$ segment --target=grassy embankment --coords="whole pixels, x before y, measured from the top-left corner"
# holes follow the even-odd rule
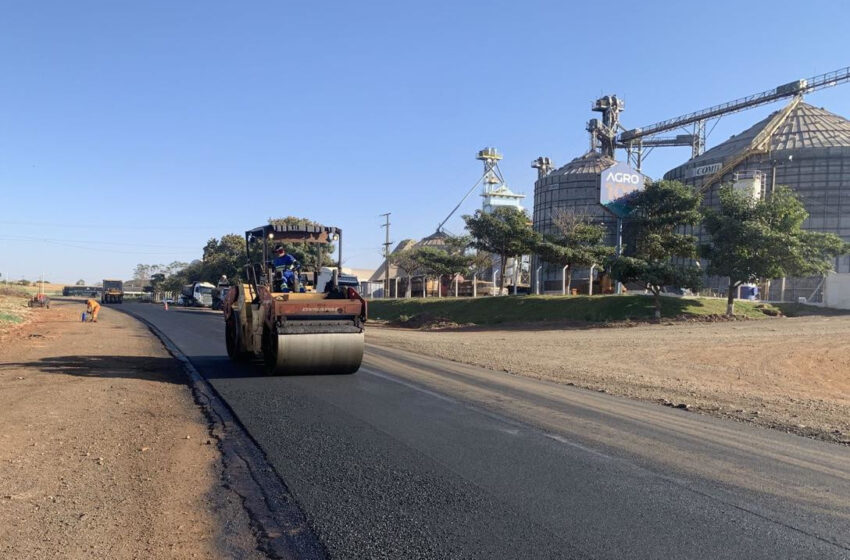
[[[443,298],[383,300],[373,300],[369,302],[369,319],[392,321],[404,321],[422,314],[460,324],[476,324],[480,325],[521,322],[556,321],[578,321],[599,323],[634,320],[641,321],[652,320],[654,312],[653,297],[632,295],[626,296],[525,296],[466,298]],[[694,318],[725,314],[725,299],[662,297],[662,317],[666,319],[679,318]],[[747,301],[735,301],[735,315],[755,319],[762,319],[777,315],[796,316],[810,314],[834,314],[832,310],[797,304],[765,304]]]
[[[23,322],[28,313],[27,303],[29,295],[26,290],[16,287],[10,286],[8,287],[0,286],[0,331],[5,327]]]

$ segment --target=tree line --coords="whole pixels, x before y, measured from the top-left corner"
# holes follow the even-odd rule
[[[217,238],[210,238],[202,249],[202,257],[189,263],[176,261],[168,265],[138,264],[134,271],[134,279],[144,284],[148,284],[152,291],[177,292],[186,284],[197,281],[204,281],[216,284],[224,275],[232,282],[243,277],[249,249],[253,260],[257,261],[261,259],[261,247],[259,243],[253,243],[248,248],[244,235],[230,233]],[[331,254],[336,250],[332,243],[316,244],[281,242],[288,253],[293,255],[297,261],[308,267],[313,267],[319,260],[319,245],[321,245],[322,265],[327,266],[332,264]],[[320,225],[308,219],[290,216],[282,218],[269,218],[268,223],[280,225]]]
[[[504,287],[504,271],[508,259],[535,253],[542,262],[564,268],[568,293],[574,269],[598,266],[618,282],[644,285],[654,296],[655,316],[660,318],[662,289],[669,286],[699,290],[704,276],[728,277],[727,314],[733,315],[735,294],[740,285],[762,279],[819,275],[831,270],[836,257],[850,252],[850,245],[834,234],[805,231],[801,228],[808,215],[800,199],[789,187],[779,187],[766,198],[754,198],[725,185],[718,190],[719,202],[716,208],[703,206],[701,193],[676,181],[658,181],[647,184],[645,189],[634,194],[630,201],[632,211],[626,223],[624,236],[628,241],[619,255],[605,242],[607,230],[586,214],[579,211],[561,210],[553,215],[551,233],[536,233],[526,212],[514,207],[499,207],[489,214],[481,211],[463,217],[468,236],[448,238],[444,248],[417,246],[396,252],[389,258],[407,277],[407,298],[410,294],[410,278],[415,275],[454,276],[461,274],[473,274],[489,268],[494,254],[500,262],[498,282],[500,294]],[[701,226],[707,235],[707,243],[699,244],[696,236],[689,232]],[[700,258],[708,263],[703,269]]]
[[[732,315],[738,286],[763,279],[817,275],[831,271],[835,257],[850,253],[850,245],[834,234],[805,231],[801,227],[809,216],[798,196],[788,187],[779,187],[767,197],[755,198],[733,189],[729,184],[718,189],[719,204],[715,207],[703,206],[701,194],[677,181],[656,181],[633,195],[630,201],[632,211],[625,223],[623,251],[618,256],[614,247],[606,243],[607,229],[580,211],[560,210],[553,215],[551,232],[543,234],[534,231],[526,211],[513,207],[499,207],[489,213],[478,211],[464,217],[467,235],[445,237],[443,246],[413,246],[389,255],[389,262],[407,277],[405,297],[411,297],[411,277],[422,276],[439,278],[478,275],[492,268],[494,254],[500,263],[497,285],[502,292],[508,259],[536,253],[541,262],[564,268],[568,294],[574,270],[596,266],[619,282],[643,285],[654,295],[656,317],[660,317],[660,296],[665,286],[699,290],[705,275],[728,278],[727,314]],[[211,239],[204,245],[201,258],[190,263],[174,262],[168,265],[137,265],[134,278],[150,284],[153,290],[178,291],[183,284],[201,280],[215,283],[223,275],[232,280],[241,277],[249,249],[257,261],[257,246],[247,247],[244,236],[231,234]],[[286,250],[307,266],[315,265],[319,255],[316,245],[284,243]],[[269,223],[317,225],[308,219],[292,217],[269,219]],[[333,244],[324,245],[322,265],[332,265]],[[702,245],[692,232],[702,226],[708,241]]]

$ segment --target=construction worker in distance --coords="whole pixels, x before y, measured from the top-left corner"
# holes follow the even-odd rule
[[[92,322],[97,322],[97,318],[100,308],[100,304],[96,300],[92,299],[88,299],[86,302],[87,308],[87,312],[91,317]]]
[[[288,254],[282,245],[276,245],[275,250],[276,256],[273,261],[273,265],[276,272],[281,272],[281,276],[283,285],[282,288],[292,289],[294,278],[294,273],[292,269],[298,267],[298,262],[293,256]]]

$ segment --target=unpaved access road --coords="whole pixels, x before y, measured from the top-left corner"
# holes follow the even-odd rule
[[[255,550],[254,535],[237,496],[221,486],[221,458],[201,410],[195,404],[181,367],[143,325],[123,313],[104,307],[97,324],[79,322],[83,303],[55,300],[50,309],[33,309],[30,322],[4,333],[0,342],[0,558],[16,559],[93,558],[265,558]]]
[[[533,324],[504,327],[422,331],[371,325],[367,332],[367,342],[521,375],[689,409],[702,413],[739,420],[832,442],[850,443],[850,316],[831,316],[724,322],[673,322],[616,328],[551,327]]]

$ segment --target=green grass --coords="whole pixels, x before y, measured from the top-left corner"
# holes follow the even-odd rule
[[[580,321],[598,323],[631,320],[648,320],[654,317],[654,305],[652,296],[512,296],[508,297],[403,299],[393,300],[373,300],[369,302],[369,318],[389,321],[402,320],[424,313],[462,324],[474,323],[480,325],[521,322],[556,321]],[[721,299],[661,297],[662,318],[672,318],[683,316],[721,315],[725,313],[726,301]],[[757,319],[766,318],[778,308],[771,305],[745,301],[736,301],[735,306],[736,315]]]
[[[18,324],[23,323],[27,314],[26,303],[29,298],[20,292],[14,292],[14,296],[6,293],[0,293],[0,325]]]
[[[13,323],[15,324],[23,322],[23,318],[14,314],[5,312],[0,312],[0,323]]]

